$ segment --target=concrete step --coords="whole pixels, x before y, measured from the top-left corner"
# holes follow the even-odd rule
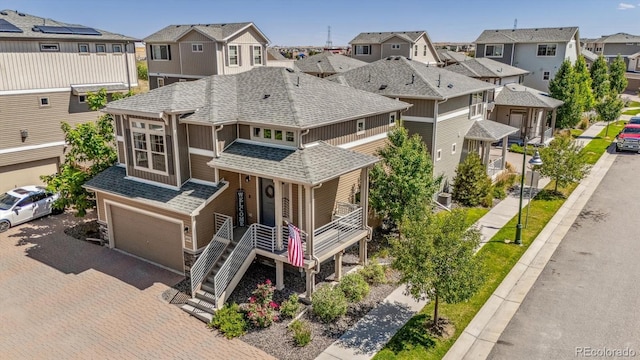
[[[186,304],[181,307],[185,312],[186,312],[198,319],[206,323],[208,323],[212,321],[213,315],[198,308],[193,307],[192,305]]]
[[[216,302],[215,296],[214,294],[207,291],[201,290],[197,290],[199,291],[196,291],[195,297],[201,299],[205,300],[213,304],[217,303]]]
[[[187,300],[187,304],[211,314],[215,313],[216,307],[214,303],[198,298],[192,298]]]
[[[205,291],[210,293],[215,294],[215,289],[213,284],[208,282],[204,282],[201,286],[201,289]]]

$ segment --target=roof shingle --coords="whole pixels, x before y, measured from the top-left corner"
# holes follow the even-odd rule
[[[192,30],[196,30],[216,41],[222,41],[232,36],[241,30],[251,25],[256,26],[251,22],[242,22],[240,23],[203,24],[186,24],[170,25],[146,37],[144,41],[149,43],[168,42],[176,42],[182,37]]]
[[[551,97],[547,94],[535,89],[518,84],[509,84],[504,86],[496,96],[495,101],[495,105],[516,106],[547,108],[556,108],[562,105],[562,101]]]
[[[578,27],[560,27],[558,28],[534,28],[510,29],[484,30],[475,42],[476,44],[497,43],[525,43],[548,42],[568,42],[572,40],[578,30]]]
[[[367,63],[353,58],[338,54],[334,54],[330,52],[324,52],[294,62],[294,67],[299,70],[305,73],[333,74],[340,73],[362,66],[366,65]]]
[[[465,136],[465,139],[471,140],[492,141],[497,141],[509,135],[516,133],[519,129],[511,126],[494,121],[488,120],[478,120],[480,121],[475,121]]]
[[[529,71],[515,67],[487,58],[470,58],[466,60],[446,67],[446,69],[463,75],[478,78],[488,78],[486,77],[495,78],[501,78],[528,74]]]
[[[414,42],[420,38],[424,34],[426,34],[426,31],[396,31],[392,32],[365,32],[361,33],[349,42],[351,44],[379,44],[395,36],[399,37],[409,42]]]

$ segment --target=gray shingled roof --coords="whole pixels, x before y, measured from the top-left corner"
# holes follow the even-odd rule
[[[549,96],[548,94],[535,89],[518,84],[509,84],[504,86],[500,92],[495,96],[495,105],[516,106],[547,108],[556,108],[562,105],[563,102]]]
[[[158,114],[162,112],[185,113],[193,113],[182,116],[183,121],[193,122],[220,123],[241,122],[295,128],[311,128],[345,120],[406,109],[410,104],[347,87],[290,69],[278,67],[258,67],[249,71],[232,75],[215,75],[195,81],[187,82],[179,82],[124,99],[109,103],[104,111],[108,113],[118,113],[134,111]]]
[[[272,48],[267,48],[267,53],[270,58],[267,60],[272,60],[270,59],[277,60],[287,60],[287,59],[279,50]]]
[[[303,149],[291,149],[277,148],[255,144],[251,144],[239,141],[235,141],[223,151],[219,158],[215,158],[208,163],[212,167],[270,178],[275,178],[300,184],[316,185],[348,173],[374,164],[380,160],[376,157],[329,145],[324,142],[319,142],[315,145],[308,146]]]
[[[598,39],[592,40],[592,42],[597,43],[640,43],[640,35],[634,35],[626,33],[615,33],[617,34],[605,35]]]
[[[465,135],[465,139],[487,141],[497,141],[509,135],[516,133],[520,129],[494,121],[488,120],[480,120],[474,122],[472,126]]]
[[[365,32],[361,33],[349,42],[349,44],[378,44],[383,42],[394,36],[397,36],[405,40],[410,42],[414,42],[420,38],[424,34],[426,34],[426,31],[396,31],[392,32]]]
[[[349,71],[331,76],[327,79],[355,88],[390,97],[415,97],[427,99],[443,99],[495,88],[492,84],[455,73],[446,69],[428,65],[399,56],[386,58]]]
[[[0,18],[5,20],[22,30],[22,33],[0,32],[0,38],[15,38],[48,39],[65,39],[100,40],[139,41],[137,39],[123,35],[109,32],[93,28],[102,34],[100,35],[88,35],[66,34],[46,34],[39,31],[33,31],[33,27],[40,25],[52,26],[91,27],[88,25],[82,25],[65,23],[46,18],[36,16],[10,10],[1,10],[8,15],[0,14]]]
[[[581,48],[581,53],[584,58],[592,62],[594,62],[597,60],[598,56],[598,55],[590,51],[583,48],[582,50]]]
[[[305,73],[333,74],[340,73],[365,65],[368,63],[349,57],[329,52],[323,52],[294,62],[294,67],[299,70]]]
[[[459,62],[471,59],[471,57],[467,56],[465,53],[461,52],[452,51],[447,49],[438,49],[437,51],[440,58],[442,60],[456,61]]]
[[[557,28],[539,28],[484,30],[474,43],[479,44],[496,43],[500,44],[505,43],[525,43],[548,42],[568,42],[572,40],[578,30],[578,27],[561,27]]]
[[[268,41],[269,41],[263,33],[251,22],[243,22],[241,23],[204,24],[188,24],[170,25],[146,37],[144,41],[148,43],[169,42],[175,42],[192,30],[196,30],[216,41],[222,41],[229,38],[248,26],[254,26],[257,31]]]
[[[99,85],[71,85],[71,88],[74,95],[85,94],[89,92],[96,92],[104,88],[108,93],[120,91],[125,91],[129,89],[128,85],[123,83],[115,83],[117,84]]]
[[[470,59],[446,67],[446,69],[463,75],[478,78],[496,77],[501,78],[527,74],[530,72],[528,71],[487,58],[468,58]]]
[[[192,214],[192,212],[202,205],[215,194],[222,189],[224,184],[220,183],[216,186],[195,183],[190,181],[186,183],[178,190],[174,190],[132,180],[126,179],[126,173],[125,168],[118,166],[112,166],[85,183],[84,187],[90,190],[97,190],[118,195],[147,203],[151,205],[186,214]]]

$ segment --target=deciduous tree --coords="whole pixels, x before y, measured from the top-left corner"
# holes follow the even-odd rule
[[[592,91],[592,82],[590,74],[586,64],[585,58],[583,56],[579,56],[579,57],[574,65],[574,71],[577,87],[578,85],[577,93],[577,97],[580,107],[581,112],[589,111],[594,108],[595,102],[594,97]]]
[[[601,54],[592,65],[590,69],[590,73],[592,81],[592,91],[596,102],[601,101],[608,93],[609,95],[610,85],[607,61]]]
[[[491,191],[491,180],[486,171],[486,169],[477,153],[472,153],[467,156],[463,162],[459,164],[456,170],[456,174],[453,180],[453,191],[452,198],[458,202],[465,206],[479,206]]]
[[[596,104],[595,108],[598,115],[601,120],[606,122],[607,126],[605,136],[608,136],[608,130],[610,122],[617,120],[621,116],[624,103],[613,90],[607,95],[601,101]]]
[[[557,191],[559,186],[565,186],[572,182],[576,182],[581,180],[589,173],[590,165],[586,162],[586,158],[581,153],[582,147],[573,140],[570,135],[560,135],[559,133],[549,145],[540,151],[540,155],[543,161],[543,165],[541,165],[539,170],[541,175],[549,177],[555,181],[555,191]]]
[[[628,81],[625,75],[626,71],[626,65],[623,59],[619,53],[611,64],[610,63],[609,70],[609,74],[610,86],[611,90],[615,92],[615,96],[616,95],[623,93],[628,85]]]

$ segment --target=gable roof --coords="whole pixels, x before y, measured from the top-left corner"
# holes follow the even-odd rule
[[[270,47],[268,48],[267,49],[267,54],[269,58],[269,60],[287,60],[287,59],[281,52],[276,49]]]
[[[581,55],[587,60],[594,62],[597,60],[598,56],[598,55],[586,49],[582,48],[581,51]]]
[[[100,40],[116,40],[133,42],[138,40],[134,38],[98,29],[92,28],[101,34],[98,35],[61,34],[44,33],[38,30],[37,26],[74,27],[86,28],[86,25],[71,24],[19,12],[12,10],[2,10],[0,13],[0,20],[4,20],[18,28],[22,32],[0,32],[0,38],[20,38],[43,39],[74,39],[91,40],[95,39]]]
[[[574,39],[578,31],[578,27],[556,27],[552,28],[537,28],[515,29],[484,30],[474,43],[486,44],[487,43],[526,43],[549,42],[568,42]]]
[[[593,40],[593,42],[598,43],[640,43],[640,36],[621,32],[619,33],[608,35],[603,36],[597,39]]]
[[[253,22],[243,22],[239,23],[202,24],[186,24],[170,25],[146,37],[144,41],[149,43],[168,42],[176,42],[190,31],[195,30],[215,41],[221,42],[227,40],[232,37],[250,27],[252,27],[266,40],[267,44],[270,40],[258,29]]]
[[[349,42],[349,44],[379,44],[395,36],[405,40],[412,43],[418,40],[423,34],[427,35],[426,31],[396,31],[394,32],[365,32],[361,33]]]
[[[465,135],[465,139],[487,141],[497,141],[509,135],[516,133],[519,129],[496,121],[488,120],[479,120],[474,122],[470,129],[469,129]]]
[[[459,62],[471,59],[471,57],[467,56],[465,53],[461,52],[452,51],[447,49],[438,49],[437,51],[439,56],[441,60],[446,60]]]
[[[508,84],[503,87],[496,95],[494,100],[496,105],[533,107],[542,108],[556,108],[562,105],[563,101],[553,98],[546,93],[518,84]]]
[[[446,69],[466,76],[477,78],[496,77],[501,78],[520,75],[528,74],[529,71],[515,67],[487,58],[469,58],[468,60],[462,61],[457,64],[447,66]]]
[[[495,88],[492,84],[455,73],[446,69],[428,65],[399,56],[395,56],[379,60],[364,66],[326,78],[355,88],[390,97],[407,97],[440,100]]]
[[[367,64],[366,62],[342,55],[336,54],[326,51],[303,59],[298,60],[294,62],[294,67],[299,70],[305,73],[311,73],[330,74],[341,73]]]
[[[287,68],[275,67],[258,67],[249,71],[231,75],[214,75],[196,81],[176,83],[144,93],[109,103],[103,111],[109,113],[142,113],[157,117],[170,113],[181,113],[183,122],[218,124],[242,122],[293,128],[311,128],[337,122],[406,109],[412,105],[406,103],[350,88]]]

